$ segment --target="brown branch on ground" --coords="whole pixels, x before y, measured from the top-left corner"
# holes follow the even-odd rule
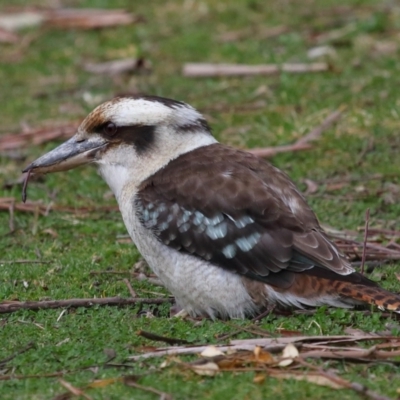
[[[59,378],[59,382],[63,387],[67,389],[67,394],[71,394],[75,396],[83,397],[87,400],[92,400],[91,396],[86,395],[84,391],[81,389],[74,386],[70,383],[61,378]],[[53,400],[59,400],[64,399],[66,398],[65,394],[61,394],[63,395],[56,396]]]
[[[376,363],[381,362],[396,364],[400,363],[396,359],[400,354],[400,339],[396,336],[389,336],[366,334],[361,331],[354,331],[352,335],[332,336],[302,336],[248,339],[231,341],[230,345],[208,345],[172,347],[161,347],[153,351],[129,357],[129,359],[136,361],[154,357],[170,356],[165,362],[166,366],[173,363],[185,370],[190,370],[199,375],[208,376],[213,376],[220,371],[235,373],[252,371],[266,374],[264,378],[255,376],[254,382],[260,382],[267,376],[282,379],[290,379],[303,380],[311,383],[338,389],[346,388],[354,391],[372,400],[389,400],[384,396],[377,394],[364,385],[341,378],[330,370],[326,371],[319,366],[308,363],[305,359],[331,359],[344,361]],[[180,360],[177,356],[198,354],[201,356],[190,362]],[[376,345],[367,349],[357,346],[360,341],[376,341]],[[283,352],[278,356],[273,354]],[[303,367],[300,371],[299,367]]]
[[[329,64],[322,62],[311,63],[275,64],[252,65],[238,64],[223,64],[201,63],[188,63],[184,64],[182,72],[183,76],[190,77],[215,77],[238,76],[267,75],[274,75],[282,72],[289,73],[308,73],[325,72],[329,70]]]
[[[363,245],[363,250],[362,254],[361,267],[360,271],[363,276],[364,274],[364,268],[366,257],[366,252],[368,236],[368,229],[370,213],[370,209],[369,208],[366,210],[365,217],[365,227]]]
[[[15,231],[14,215],[15,203],[13,200],[9,206],[9,230],[11,233]]]
[[[159,335],[154,333],[142,330],[137,331],[137,335],[153,341],[160,341],[171,345],[175,345],[177,344],[181,345],[185,344],[189,344],[191,343],[183,339],[173,338],[162,336]]]
[[[12,360],[17,356],[26,352],[31,349],[36,347],[35,343],[34,342],[30,342],[25,346],[11,355],[7,357],[2,360],[0,360],[0,366],[3,366],[8,362]]]
[[[126,376],[124,377],[123,378],[123,383],[127,386],[133,387],[140,390],[158,395],[160,399],[167,400],[172,400],[172,396],[169,394],[158,390],[152,387],[140,385],[141,384],[136,383],[138,377],[134,376]]]
[[[372,400],[390,400],[389,398],[376,393],[372,391],[365,386],[361,384],[354,382],[349,381],[342,378],[335,374],[330,370],[329,372],[325,371],[321,368],[313,365],[304,361],[301,356],[295,360],[303,366],[315,371],[317,371],[320,375],[325,377],[337,384],[341,387],[346,388],[352,390],[356,392],[362,396],[368,398]]]
[[[32,202],[28,201],[25,203],[19,202],[15,202],[15,198],[11,197],[0,198],[0,210],[9,211],[11,203],[15,211],[28,212],[33,212],[31,213],[39,212],[40,215],[47,216],[51,210],[71,213],[78,214],[83,214],[91,212],[108,212],[119,211],[118,206],[111,206],[89,207],[76,207],[58,206],[51,203],[47,205],[39,202]]]
[[[0,264],[49,264],[52,262],[48,261],[36,260],[22,259],[19,259],[15,260],[0,260]]]
[[[137,298],[137,295],[131,284],[127,278],[124,278],[123,281],[126,285],[130,293],[132,298]]]
[[[72,371],[68,371],[64,370],[63,371],[59,371],[57,372],[44,374],[26,375],[18,375],[14,374],[6,375],[0,375],[0,381],[17,380],[27,379],[38,378],[51,378],[56,377],[63,376],[70,373]]]
[[[285,152],[289,152],[305,150],[311,148],[310,142],[317,140],[321,135],[325,131],[329,128],[336,122],[340,119],[346,107],[342,106],[336,110],[328,115],[322,123],[318,126],[313,129],[306,135],[298,139],[294,144],[278,146],[274,147],[256,148],[251,149],[247,150],[249,152],[259,157],[271,157],[279,153]]]
[[[83,307],[88,308],[96,305],[109,306],[126,306],[138,304],[153,304],[174,303],[174,298],[130,298],[108,297],[106,298],[95,298],[58,300],[40,301],[27,301],[23,302],[19,301],[4,301],[0,303],[0,313],[12,313],[24,309],[36,311],[43,309],[52,309],[70,307]]]
[[[0,136],[0,150],[8,150],[17,149],[30,144],[37,145],[59,139],[68,139],[75,133],[80,123],[81,122],[68,122],[70,123],[59,124],[54,123],[50,126],[35,128],[29,128],[20,133],[7,134]]]

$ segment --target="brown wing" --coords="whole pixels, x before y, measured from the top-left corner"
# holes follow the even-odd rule
[[[219,144],[215,144],[194,150],[173,160],[163,169],[145,181],[136,199],[137,211],[143,224],[154,232],[163,243],[180,251],[187,252],[245,276],[281,287],[288,287],[293,281],[295,273],[319,267],[343,275],[353,272],[350,264],[339,252],[320,227],[314,214],[294,185],[286,175],[271,165],[249,154]]]

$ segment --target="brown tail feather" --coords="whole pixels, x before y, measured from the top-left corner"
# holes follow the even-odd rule
[[[285,305],[295,305],[293,306],[310,305],[312,306],[325,304],[337,307],[347,307],[359,304],[370,304],[375,305],[382,310],[388,310],[400,313],[400,295],[392,293],[380,287],[374,282],[358,273],[354,273],[346,276],[339,276],[336,274],[331,274],[328,278],[320,276],[320,272],[312,275],[308,272],[297,273],[294,282],[290,288],[285,289],[274,287],[272,292],[270,288],[270,298],[272,293],[275,300]]]
[[[344,297],[370,304],[376,305],[379,309],[392,311],[400,313],[400,295],[395,294],[385,290],[379,287],[365,286],[361,284],[352,284],[348,282],[342,282],[336,281],[335,284],[337,292]]]

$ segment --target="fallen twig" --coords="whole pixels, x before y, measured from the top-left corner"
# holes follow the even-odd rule
[[[75,396],[81,396],[86,399],[88,400],[92,400],[92,398],[90,396],[86,395],[84,391],[81,389],[74,386],[70,383],[61,378],[59,378],[59,382],[62,386],[68,390],[68,393],[70,393],[74,395]],[[60,399],[60,396],[58,396],[54,399]],[[62,398],[65,398],[65,396],[61,394]]]
[[[88,72],[96,74],[101,74],[113,76],[125,73],[129,73],[150,68],[149,63],[145,60],[141,58],[139,59],[127,58],[129,59],[123,59],[110,61],[102,63],[88,63],[84,65],[84,69]]]
[[[18,149],[25,145],[33,144],[36,145],[58,139],[66,139],[71,137],[76,131],[79,125],[79,122],[71,122],[64,124],[56,124],[47,127],[31,128],[17,134],[8,134],[0,136],[0,149],[1,151],[5,150]]]
[[[362,256],[360,273],[363,275],[364,275],[364,268],[366,257],[366,253],[368,234],[368,229],[370,213],[370,209],[369,208],[366,210],[365,217],[365,229],[364,234],[363,249]]]
[[[46,20],[45,21],[46,25],[49,26],[64,29],[74,29],[78,28],[83,29],[94,29],[110,27],[120,25],[128,25],[141,20],[141,19],[123,10],[113,9],[81,9],[54,9],[45,13]]]
[[[0,313],[11,313],[23,309],[34,310],[34,311],[42,309],[52,309],[68,307],[86,307],[84,308],[92,307],[96,305],[119,306],[126,306],[136,304],[156,304],[171,303],[175,300],[172,298],[132,298],[106,297],[108,298],[78,299],[57,300],[41,301],[28,301],[24,302],[18,301],[3,301],[0,305]]]
[[[0,28],[0,42],[3,43],[17,43],[20,39],[18,35],[13,32],[10,31],[1,27]]]
[[[159,341],[172,345],[180,344],[180,345],[184,344],[188,344],[191,343],[183,339],[174,338],[166,337],[149,332],[141,330],[140,329],[137,333],[138,336],[141,336],[147,339],[155,341]]]
[[[172,396],[169,394],[158,390],[152,387],[140,385],[141,384],[136,383],[137,377],[135,376],[125,376],[123,379],[123,383],[127,386],[133,387],[143,391],[149,392],[158,395],[160,399],[167,400],[172,400]]]
[[[19,259],[15,260],[0,260],[0,264],[49,264],[52,262],[48,261],[36,260],[22,259]]]
[[[34,342],[31,342],[29,343],[21,349],[17,351],[13,354],[7,357],[2,360],[0,360],[0,366],[2,366],[16,357],[21,354],[35,347],[36,346]]]
[[[292,152],[298,151],[307,150],[311,148],[311,145],[307,144],[302,144],[298,145],[296,142],[295,144],[285,145],[272,147],[258,148],[247,149],[246,152],[247,151],[253,154],[258,157],[272,157],[279,153]]]
[[[335,374],[331,371],[328,372],[319,367],[315,367],[315,366],[302,360],[302,357],[299,357],[295,360],[302,365],[317,372],[321,375],[327,378],[333,382],[344,388],[347,388],[352,390],[363,396],[373,400],[390,400],[389,398],[376,393],[372,391],[365,386],[361,384],[355,382],[351,382],[340,377]]]
[[[13,200],[9,206],[9,228],[10,232],[14,232],[15,231],[14,216],[15,203]]]
[[[14,203],[13,207],[15,211],[28,212],[34,213],[39,212],[40,215],[47,216],[50,210],[72,213],[77,214],[81,213],[94,212],[110,212],[119,210],[118,206],[111,206],[89,207],[71,207],[52,205],[54,204],[50,203],[46,205],[40,202],[32,202],[28,201],[25,203],[19,202],[15,202],[15,198],[0,198],[0,210],[9,211],[11,203]]]
[[[124,278],[123,281],[126,285],[130,293],[132,298],[137,298],[137,295],[131,284],[127,278]]]
[[[312,148],[311,147],[310,142],[315,140],[319,138],[323,132],[329,128],[334,123],[338,121],[346,107],[342,106],[336,110],[328,115],[325,119],[320,125],[313,129],[306,135],[297,140],[294,144],[278,146],[274,147],[258,148],[249,149],[248,151],[253,154],[259,157],[271,157],[279,153],[285,152],[298,151]]]
[[[289,31],[289,27],[282,25],[271,27],[264,27],[260,30],[255,30],[254,27],[246,28],[241,30],[231,31],[225,32],[220,34],[217,39],[218,41],[223,43],[232,42],[248,38],[249,37],[256,38],[258,40],[263,40],[279,36]]]
[[[62,376],[76,371],[68,371],[62,370],[64,371],[59,371],[57,372],[44,374],[26,375],[17,375],[13,374],[5,375],[0,375],[0,381],[15,380],[29,379],[36,378],[50,378]]]
[[[275,347],[278,345],[285,345],[289,343],[316,342],[320,342],[324,343],[328,340],[331,341],[335,340],[335,343],[342,343],[356,341],[375,340],[387,340],[391,337],[371,335],[360,336],[339,335],[335,336],[294,336],[290,337],[268,338],[232,340],[229,345],[216,345],[221,351],[246,350],[253,351],[256,346],[261,347],[268,351],[268,346]],[[181,355],[198,354],[205,350],[208,346],[204,345],[185,347],[176,347],[160,348],[156,351],[132,356],[128,358],[131,360],[136,360],[156,357]]]
[[[187,77],[210,77],[233,76],[265,75],[274,75],[282,72],[291,73],[307,73],[324,72],[329,70],[329,65],[326,63],[319,62],[321,63],[310,63],[306,64],[298,63],[288,64],[288,63],[280,65],[276,64],[253,65],[235,64],[222,64],[200,63],[188,63],[184,64],[182,74]]]

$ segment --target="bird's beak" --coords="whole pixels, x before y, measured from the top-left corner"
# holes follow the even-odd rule
[[[107,145],[107,142],[99,136],[94,136],[87,139],[82,139],[78,133],[70,139],[53,150],[39,158],[33,162],[22,171],[24,172],[45,173],[69,170],[78,166],[92,162],[96,160],[98,152]]]

